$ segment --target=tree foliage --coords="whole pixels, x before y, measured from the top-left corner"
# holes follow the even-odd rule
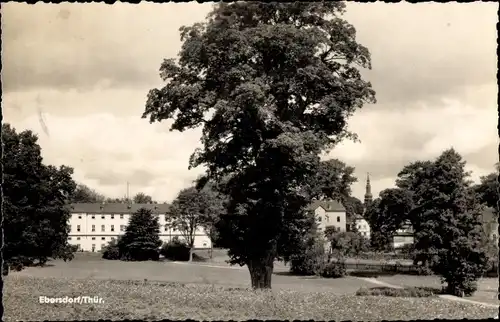
[[[69,198],[73,195],[76,185],[72,178],[73,169],[65,166],[56,167],[42,164],[41,149],[37,142],[37,136],[28,130],[19,133],[8,124],[2,124],[3,153],[3,212],[4,216],[3,227],[5,244],[2,250],[4,261],[10,264],[15,264],[20,267],[33,264],[36,259],[43,265],[49,257],[69,260],[73,259],[73,250],[67,243],[69,230],[67,225],[70,215],[68,204]]]
[[[190,249],[190,255],[189,260],[192,261],[192,254],[197,230],[204,227],[210,228],[213,221],[211,220],[216,220],[213,215],[216,205],[214,201],[215,196],[207,189],[198,190],[196,187],[192,187],[181,190],[176,199],[172,202],[169,213],[171,222],[170,226],[179,231]]]
[[[121,197],[123,198],[106,198],[105,203],[123,203],[128,204],[132,203],[132,199],[125,197]]]
[[[499,181],[498,183],[499,173],[495,172],[481,177],[480,180],[480,184],[474,186],[474,190],[478,197],[481,203],[496,210],[497,216],[499,212]]]
[[[345,258],[358,256],[360,253],[368,251],[368,241],[365,237],[358,233],[354,232],[341,232],[331,231],[326,234],[328,242],[329,240],[330,252],[331,256],[341,263],[345,262]]]
[[[159,248],[162,244],[159,235],[160,231],[158,219],[149,209],[141,208],[131,215],[131,216],[124,235],[119,239],[118,243],[120,258],[133,261],[158,260],[159,256]]]
[[[348,166],[343,162],[337,159],[332,159],[320,162],[316,178],[316,190],[314,194],[314,197],[319,200],[328,199],[332,199],[344,202],[345,203],[351,194],[351,185],[357,181],[357,178],[353,175],[355,168]]]
[[[415,249],[428,252],[431,262],[431,268],[440,275],[447,284],[448,292],[457,295],[463,294],[470,295],[476,290],[475,281],[482,276],[486,267],[487,258],[485,252],[481,247],[483,236],[480,218],[482,210],[475,197],[469,189],[470,185],[469,174],[464,170],[465,162],[454,149],[445,150],[425,171],[420,172],[416,178],[419,183],[418,188],[414,191],[413,199],[415,203],[412,218],[416,235]]]
[[[220,222],[219,238],[228,248],[232,262],[249,267],[253,288],[270,288],[274,259],[283,255],[306,228],[307,207],[312,197],[311,183],[319,167],[319,155],[343,139],[355,137],[347,129],[347,118],[367,102],[374,102],[374,93],[370,84],[362,79],[358,67],[370,68],[370,56],[368,50],[356,42],[354,27],[341,18],[346,4],[339,2],[307,2],[281,3],[238,2],[217,4],[206,22],[181,28],[182,49],[178,61],[166,59],[161,66],[160,75],[167,84],[163,88],[150,90],[143,116],[152,122],[173,119],[171,130],[183,131],[203,125],[202,148],[195,151],[190,160],[190,167],[206,165],[208,177],[217,181],[225,175],[229,175],[227,213]]]
[[[72,196],[71,197],[71,202],[74,203],[101,203],[105,201],[106,197],[103,195],[83,184],[78,184]]]
[[[153,201],[152,197],[141,192],[139,192],[132,199],[134,203],[139,204],[143,204],[156,203],[158,203]]]

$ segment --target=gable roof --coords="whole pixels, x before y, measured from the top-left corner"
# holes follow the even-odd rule
[[[130,214],[135,212],[141,208],[145,208],[150,210],[154,213],[167,213],[169,209],[169,204],[137,204],[115,203],[75,203],[70,205],[70,213],[98,213],[121,214]]]
[[[309,208],[310,210],[314,210],[318,208],[318,207],[322,207],[325,211],[345,211],[345,209],[343,205],[339,202],[334,200],[315,200],[310,204]]]

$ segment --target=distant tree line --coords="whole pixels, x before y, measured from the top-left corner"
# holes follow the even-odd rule
[[[157,204],[158,202],[153,200],[152,197],[142,192],[138,192],[132,199],[126,197],[118,198],[114,198],[106,197],[102,194],[91,188],[83,184],[78,184],[71,198],[71,203],[130,203],[145,204],[149,203],[153,204]]]

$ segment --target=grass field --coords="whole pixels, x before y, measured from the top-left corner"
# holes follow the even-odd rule
[[[253,291],[249,289],[249,274],[246,268],[230,268],[222,265],[213,267],[199,264],[179,264],[168,262],[130,262],[106,261],[99,258],[97,254],[79,254],[75,260],[66,263],[58,261],[50,262],[46,268],[32,267],[19,272],[13,272],[6,278],[4,286],[4,321],[16,320],[141,319],[149,320],[158,319],[233,320],[258,319],[370,320],[456,318],[490,318],[497,314],[497,309],[434,298],[396,298],[354,295],[359,288],[378,286],[364,280],[353,277],[338,279],[304,278],[287,275],[284,268],[278,268],[273,277],[273,291]],[[104,302],[100,304],[39,304],[39,296],[56,297],[99,296]]]

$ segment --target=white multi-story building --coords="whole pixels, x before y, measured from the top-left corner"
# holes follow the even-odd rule
[[[169,226],[168,204],[136,204],[114,203],[79,203],[71,205],[71,216],[69,221],[70,231],[68,239],[69,244],[74,245],[78,245],[80,250],[85,251],[99,251],[111,241],[125,233],[125,228],[128,224],[131,214],[142,208],[150,209],[152,213],[158,216],[160,228],[160,238],[163,242],[167,242],[176,237],[183,239],[180,231],[174,229]],[[196,230],[194,248],[211,248],[211,241],[204,231],[201,227]]]

